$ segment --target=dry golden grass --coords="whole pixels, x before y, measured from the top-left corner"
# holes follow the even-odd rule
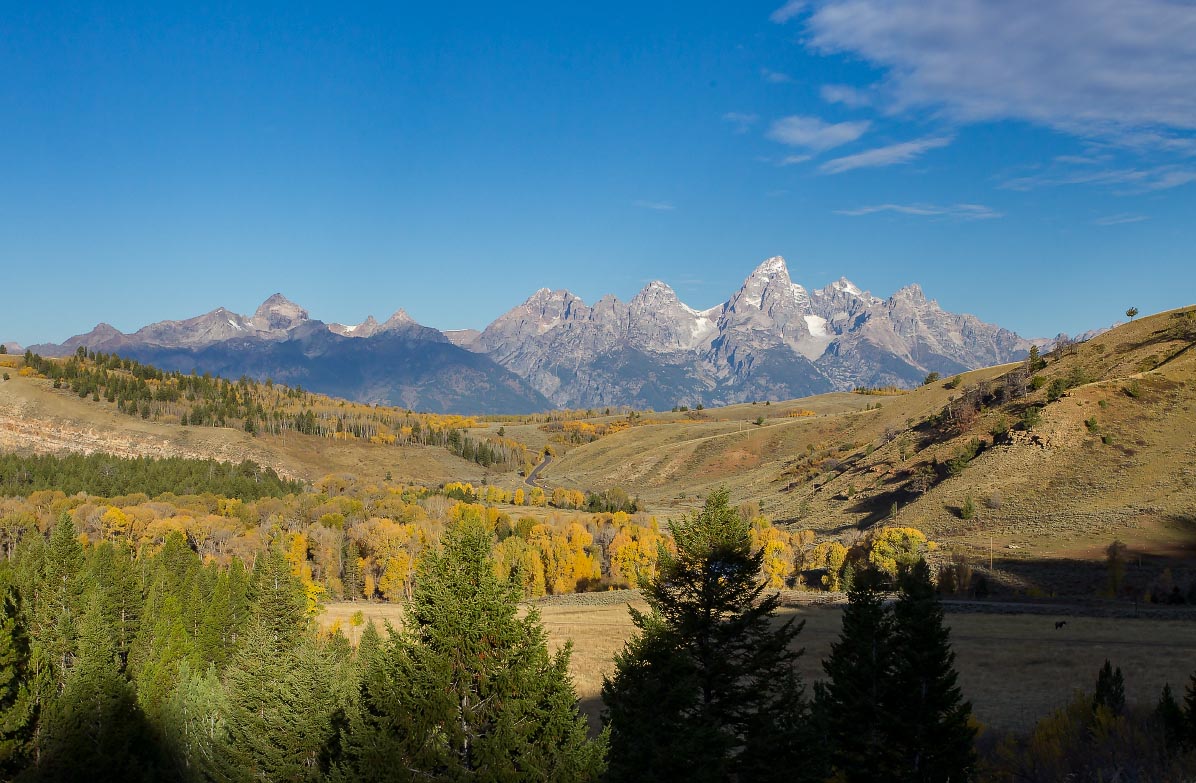
[[[964,696],[972,701],[977,719],[993,729],[1022,730],[1069,700],[1076,690],[1091,690],[1100,666],[1108,659],[1124,671],[1129,701],[1153,706],[1164,684],[1180,689],[1196,667],[1196,625],[1191,618],[1171,620],[951,612],[947,614]],[[571,638],[574,644],[571,670],[582,707],[595,727],[601,710],[600,696],[602,677],[613,670],[613,659],[633,630],[625,603],[604,604],[554,603],[550,601],[537,605],[553,649]],[[806,623],[797,643],[806,650],[800,666],[807,684],[822,677],[821,663],[841,629],[841,606],[810,606],[783,609],[782,618],[793,616]],[[349,617],[358,610],[378,623],[399,621],[401,608],[394,605],[331,604],[322,619],[325,628],[337,619],[354,639],[360,631],[349,626]],[[1058,619],[1067,620],[1063,629],[1054,628]],[[635,597],[639,609],[645,605]]]
[[[331,473],[350,473],[369,481],[381,481],[389,471],[394,481],[433,485],[452,480],[480,481],[484,468],[456,457],[441,448],[380,446],[362,442],[337,441],[294,433],[278,436],[251,436],[237,428],[186,427],[149,421],[116,412],[112,407],[82,400],[68,390],[54,390],[49,380],[13,375],[9,381],[0,383],[0,450],[43,453],[103,452],[126,456],[179,456],[237,461],[251,459],[289,476],[313,481]]]

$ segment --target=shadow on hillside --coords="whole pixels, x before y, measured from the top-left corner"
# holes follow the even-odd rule
[[[1113,583],[1110,566],[1105,560],[1055,559],[1019,559],[1005,556],[994,558],[993,571],[1016,577],[1014,584],[1026,585],[1035,597],[1076,597],[1109,598]],[[1168,557],[1156,555],[1141,555],[1130,550],[1121,566],[1120,585],[1115,597],[1132,605],[1135,601],[1141,604],[1174,602],[1177,593],[1188,603],[1196,603],[1196,557],[1191,552],[1185,556]],[[999,592],[1023,592],[1024,588],[1011,587]]]
[[[865,531],[891,517],[894,504],[896,504],[898,512],[918,496],[908,489],[902,486],[860,501],[849,507],[848,512],[856,514],[865,514],[866,516],[854,525],[858,530]]]

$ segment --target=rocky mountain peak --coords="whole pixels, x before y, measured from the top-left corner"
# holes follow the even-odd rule
[[[865,294],[861,289],[844,276],[830,284],[824,291],[829,291],[845,293],[857,297],[861,297]]]
[[[904,301],[916,304],[925,303],[927,300],[920,284],[914,283],[901,288],[893,294],[892,301]]]
[[[280,293],[276,293],[268,298],[257,308],[251,322],[259,329],[271,331],[288,330],[308,320],[309,316],[307,311],[284,296]]]
[[[784,257],[775,256],[761,263],[745,280],[739,291],[732,299],[730,303],[735,308],[740,308],[744,305],[763,311],[800,309],[807,310],[809,305],[809,294],[804,288],[791,280]]]
[[[389,319],[385,322],[384,326],[394,326],[408,324],[414,324],[417,322],[402,308],[400,308],[391,315]]]

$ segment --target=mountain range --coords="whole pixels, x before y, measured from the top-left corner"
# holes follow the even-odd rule
[[[774,257],[761,263],[727,301],[701,312],[684,304],[667,284],[654,280],[627,303],[608,295],[589,305],[567,290],[540,290],[482,330],[441,331],[418,324],[402,309],[382,323],[371,316],[358,325],[324,324],[278,293],[268,299],[249,318],[223,308],[186,320],[156,322],[128,335],[105,323],[61,343],[30,347],[45,356],[66,355],[81,347],[118,354],[174,370],[266,378],[356,400],[447,412],[522,413],[557,407],[584,408],[616,406],[663,409],[677,405],[716,404],[795,397],[862,386],[916,386],[930,371],[946,375],[1025,357],[1032,342],[972,316],[948,313],[913,284],[886,298],[876,297],[843,278],[821,289],[809,290],[791,280],[784,258]]]

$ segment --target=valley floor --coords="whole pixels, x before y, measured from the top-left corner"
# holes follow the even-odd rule
[[[1151,617],[1118,616],[1132,607],[1101,608],[1095,605],[987,603],[965,601],[945,603],[963,694],[973,702],[975,716],[984,726],[998,730],[1026,730],[1053,710],[1066,704],[1077,690],[1090,690],[1106,658],[1125,672],[1127,700],[1153,706],[1164,684],[1180,690],[1188,679],[1196,653],[1196,615],[1191,609],[1154,609]],[[634,590],[546,598],[532,604],[539,609],[553,649],[571,639],[574,644],[571,669],[579,698],[592,726],[600,726],[602,676],[613,671],[613,658],[634,630],[627,611],[628,604],[647,608]],[[840,633],[841,605],[821,598],[814,604],[803,594],[791,594],[803,604],[784,607],[782,618],[795,617],[806,625],[796,641],[806,650],[799,663],[807,685],[822,676],[821,662]],[[396,604],[332,603],[321,619],[326,628],[336,621],[353,639],[360,631],[350,623],[352,615],[360,610],[367,621],[400,623],[402,607]],[[1067,621],[1061,629],[1055,627],[1058,620]]]

